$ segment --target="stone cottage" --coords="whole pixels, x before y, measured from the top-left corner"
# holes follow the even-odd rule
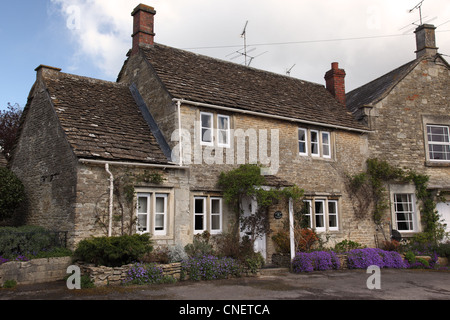
[[[375,227],[370,220],[356,220],[346,187],[347,174],[363,170],[368,153],[367,136],[369,131],[367,126],[356,121],[343,105],[329,93],[342,81],[342,71],[335,62],[327,75],[327,88],[321,85],[212,58],[155,43],[154,23],[155,9],[141,4],[132,13],[134,17],[133,46],[118,77],[118,82],[136,87],[157,123],[179,164],[189,167],[189,197],[193,234],[208,231],[212,234],[226,230],[230,208],[223,202],[221,190],[217,188],[218,175],[243,163],[260,163],[264,165],[270,182],[279,181],[279,186],[296,185],[305,190],[305,203],[308,207],[310,226],[323,235],[329,236],[331,245],[348,237],[367,245],[374,245]],[[271,228],[275,233],[288,219],[287,205],[281,205],[270,211]],[[275,250],[271,237],[267,236],[259,239],[257,246],[268,259]],[[257,205],[250,198],[242,207],[246,214],[252,213]],[[221,223],[210,223],[222,215]]]
[[[151,232],[158,241],[164,243],[174,243],[178,241],[174,220],[182,221],[183,217],[175,217],[175,212],[184,213],[178,192],[183,190],[187,182],[185,169],[171,162],[167,146],[156,125],[147,112],[138,93],[126,85],[62,73],[60,69],[41,65],[37,69],[37,79],[29,95],[20,126],[18,139],[10,164],[12,169],[25,185],[27,196],[27,224],[43,226],[50,229],[68,232],[70,247],[82,239],[92,236],[111,235],[133,232]],[[141,199],[138,206],[133,198],[134,188],[139,188],[146,197]]]
[[[72,245],[89,236],[130,232],[149,232],[159,245],[184,245],[192,241],[194,235],[207,231],[213,235],[227,232],[234,214],[223,198],[223,191],[217,185],[219,175],[245,163],[259,163],[263,165],[268,189],[296,185],[305,191],[304,204],[310,227],[329,240],[329,246],[347,238],[374,247],[377,230],[371,218],[357,218],[349,192],[347,175],[363,171],[370,152],[369,135],[373,134],[367,123],[357,121],[345,106],[345,100],[341,100],[344,73],[335,62],[326,74],[326,86],[215,59],[155,43],[154,23],[155,9],[141,4],[134,9],[133,44],[116,83],[67,74],[56,68],[44,66],[37,67],[37,79],[31,91],[21,124],[20,134],[10,165],[26,186],[28,195],[28,223],[42,225],[52,229],[68,230]],[[288,203],[280,203],[269,210],[271,228],[275,233],[289,220]],[[269,260],[276,250],[270,234],[257,239],[256,248]],[[243,214],[253,214],[258,206],[253,199],[246,199],[242,205]]]
[[[384,75],[346,94],[347,107],[361,123],[367,124],[370,129],[368,136],[368,144],[370,157],[382,159],[397,167],[413,169],[430,177],[428,186],[436,196],[443,196],[443,200],[437,204],[437,209],[447,225],[447,230],[450,231],[450,165],[450,65],[437,50],[434,25],[423,24],[415,30],[417,49],[415,59]],[[393,229],[399,230],[403,237],[407,237],[423,230],[421,224],[420,205],[416,200],[414,184],[390,184],[388,188],[391,206],[389,217]]]

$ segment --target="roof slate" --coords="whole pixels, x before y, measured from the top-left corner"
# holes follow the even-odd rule
[[[56,76],[45,76],[44,80],[57,115],[69,142],[76,156],[80,158],[129,161],[135,161],[158,164],[167,164],[168,160],[163,153],[138,108],[127,85],[61,73]]]
[[[359,113],[359,108],[366,105],[371,105],[376,103],[386,96],[395,86],[400,81],[417,65],[420,60],[413,60],[386,74],[346,94],[347,108],[356,115]]]
[[[159,44],[141,48],[141,52],[149,62],[172,97],[197,102],[229,107],[244,110],[314,122],[335,126],[342,126],[355,129],[368,130],[363,124],[358,123],[348,111],[321,85],[293,78],[232,63]]]

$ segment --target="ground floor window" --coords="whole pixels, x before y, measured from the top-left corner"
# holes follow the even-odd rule
[[[169,194],[165,193],[151,192],[137,192],[136,224],[138,233],[150,233],[154,235],[167,235],[168,207],[168,200]]]
[[[208,230],[212,234],[218,234],[222,232],[223,211],[222,204],[222,197],[204,196],[195,196],[194,199],[194,234],[201,233]]]
[[[416,229],[415,224],[416,226],[415,217],[415,211],[414,194],[407,194],[395,193],[394,196],[394,206],[396,222],[397,230],[400,231],[415,231]]]
[[[307,224],[310,228],[314,229],[318,232],[333,231],[339,230],[338,225],[338,200],[329,199],[323,198],[317,198],[313,199],[304,200],[305,206],[305,210],[303,216],[306,218]]]

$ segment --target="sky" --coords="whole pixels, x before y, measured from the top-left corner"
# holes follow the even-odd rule
[[[419,9],[409,11],[421,3],[422,22],[435,25],[438,50],[450,62],[450,1],[444,0],[311,0],[98,0],[24,0],[20,1],[2,1],[0,9],[0,42],[2,46],[0,57],[2,76],[0,88],[0,110],[4,110],[9,103],[25,106],[27,97],[36,78],[35,69],[42,64],[60,68],[64,72],[111,81],[115,81],[131,46],[132,22],[131,12],[140,2],[154,7],[157,13],[155,17],[155,42],[236,63],[246,64],[242,52],[244,45],[243,31],[245,26],[248,57],[247,63],[251,60],[251,67],[290,76],[324,85],[324,75],[331,67],[333,61],[346,71],[346,90],[350,91],[414,59],[416,46],[414,30],[420,22]]]

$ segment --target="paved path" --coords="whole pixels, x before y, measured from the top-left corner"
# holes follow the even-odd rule
[[[14,289],[0,289],[0,300],[171,300],[237,300],[241,301],[260,300],[390,300],[450,300],[450,271],[409,270],[381,269],[380,280],[381,289],[368,289],[367,284],[368,279],[371,275],[362,270],[329,271],[300,274],[294,274],[287,272],[270,273],[255,277],[249,277],[224,280],[194,282],[188,281],[167,285],[118,287],[111,287],[75,290],[68,290],[64,281],[43,284],[18,286]]]

